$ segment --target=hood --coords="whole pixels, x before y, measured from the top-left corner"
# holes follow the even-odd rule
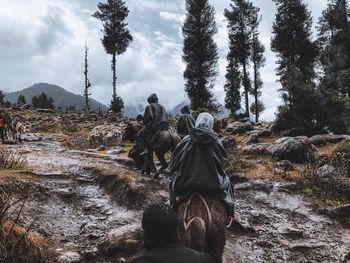
[[[187,105],[181,108],[181,113],[184,114],[190,114],[190,107]]]
[[[158,98],[156,94],[151,94],[148,98],[147,100],[149,104],[154,103],[158,103]]]
[[[205,128],[211,130],[213,130],[214,120],[213,116],[210,114],[206,112],[204,112],[199,114],[195,123],[195,127],[198,128]]]
[[[194,143],[203,144],[209,144],[214,142],[219,138],[219,134],[218,134],[212,130],[205,128],[192,128],[190,131],[190,136]]]

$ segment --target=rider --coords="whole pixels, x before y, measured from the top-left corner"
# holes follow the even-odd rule
[[[147,101],[150,104],[146,106],[145,111],[143,117],[143,125],[144,125],[137,135],[137,143],[140,151],[144,154],[148,152],[149,148],[149,140],[154,136],[157,131],[161,130],[165,130],[169,128],[169,124],[168,115],[165,109],[162,105],[158,103],[158,98],[156,94],[153,94],[148,97]]]
[[[170,203],[173,208],[177,210],[177,196],[183,195],[190,192],[200,191],[207,192],[217,192],[219,197],[228,213],[229,226],[234,220],[234,197],[233,188],[229,178],[225,173],[224,168],[227,162],[227,155],[219,139],[219,135],[213,131],[213,126],[214,120],[213,116],[208,113],[201,113],[196,120],[195,127],[190,130],[190,134],[181,141],[173,153],[169,169],[172,175],[170,186]]]
[[[181,115],[176,124],[176,126],[177,132],[181,139],[188,135],[191,128],[193,128],[195,125],[195,121],[191,114],[190,109],[191,108],[187,105],[181,108]]]
[[[212,261],[209,255],[205,253],[198,252],[189,248],[182,246],[178,244],[178,234],[177,236],[178,221],[176,213],[168,205],[162,204],[155,204],[148,207],[144,210],[142,221],[142,227],[144,232],[146,252],[134,260],[134,263],[176,263],[180,262],[187,263],[211,263]]]
[[[0,135],[2,143],[3,145],[4,141],[4,133],[6,122],[6,121],[1,112],[0,113]]]

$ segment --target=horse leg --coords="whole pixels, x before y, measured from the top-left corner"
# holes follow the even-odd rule
[[[157,157],[161,163],[161,167],[155,174],[154,178],[158,178],[161,173],[168,167],[168,165],[165,159],[164,153],[158,152],[156,152]]]

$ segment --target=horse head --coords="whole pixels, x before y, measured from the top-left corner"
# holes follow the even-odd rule
[[[138,131],[143,127],[140,124],[131,122],[132,121],[128,121],[126,126],[124,130],[124,135],[123,133],[122,140],[125,141],[131,141],[131,142],[135,140],[137,136]]]

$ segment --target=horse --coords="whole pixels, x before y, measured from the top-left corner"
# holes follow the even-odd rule
[[[21,134],[25,133],[29,131],[28,127],[22,122],[20,120],[18,117],[16,117],[12,119],[11,124],[10,130],[11,130],[13,137],[13,139],[17,141],[22,142],[21,135]]]
[[[180,242],[185,246],[186,246],[201,252],[206,252],[211,256],[214,263],[222,263],[222,257],[226,241],[226,225],[227,213],[223,205],[219,199],[215,194],[194,192],[195,193],[180,197],[178,200],[179,206],[177,213],[179,222],[178,230]]]
[[[171,151],[172,152],[180,141],[181,140],[179,136],[173,132],[169,130],[158,130],[149,141],[150,152],[144,156],[144,163],[142,173],[150,174],[153,169],[155,168],[153,158],[154,152],[161,164],[161,168],[155,172],[154,178],[158,178],[161,173],[168,167],[168,163],[166,161],[164,156],[167,152]],[[128,121],[122,137],[123,141],[129,140],[130,141],[136,141],[138,131],[142,128],[142,124]],[[139,151],[137,151],[137,147],[133,147],[133,156],[131,156],[131,151],[128,155],[134,159],[140,159],[136,157]]]

